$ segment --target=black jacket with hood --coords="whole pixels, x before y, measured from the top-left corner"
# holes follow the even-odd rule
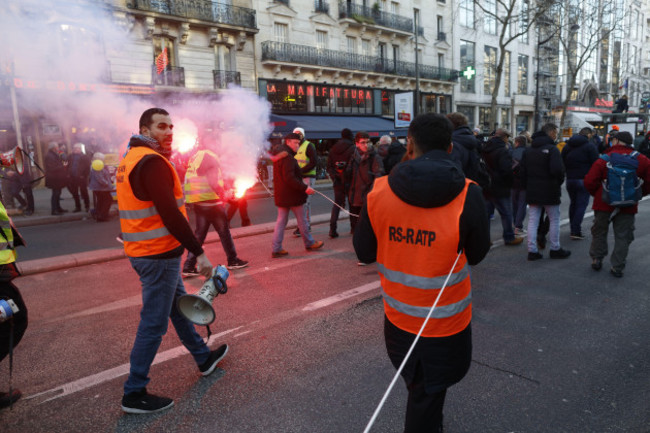
[[[533,133],[531,147],[526,149],[522,158],[521,167],[521,177],[522,183],[526,191],[526,202],[529,204],[540,205],[559,205],[561,201],[561,186],[564,181],[565,172],[564,167],[560,153],[551,137],[541,131]]]
[[[482,154],[491,176],[491,182],[490,187],[485,192],[494,197],[509,197],[511,192],[514,178],[513,171],[513,161],[510,150],[508,148],[506,143],[499,137],[494,136],[488,141],[484,145]]]
[[[288,146],[283,144],[278,153],[286,150],[287,154],[273,163],[273,174],[274,198],[276,206],[288,208],[302,205],[306,202],[307,196],[306,192],[307,186],[302,180],[302,172],[295,158],[296,153]]]
[[[464,189],[465,177],[452,156],[441,150],[433,150],[413,160],[403,162],[395,167],[388,178],[388,183],[392,191],[402,200],[411,205],[424,208],[431,208],[443,206],[449,203]],[[421,338],[402,373],[408,382],[413,379],[417,365],[421,363],[424,372],[425,386],[428,392],[436,392],[458,382],[466,374],[471,358],[471,333],[468,326],[466,330],[453,336],[438,338]],[[481,188],[472,183],[468,188],[466,199],[459,222],[460,238],[458,248],[463,249],[470,265],[476,265],[484,258],[490,248],[488,219]],[[376,261],[377,249],[377,240],[367,212],[367,205],[364,204],[359,221],[355,229],[353,244],[359,260],[368,263]],[[415,335],[400,330],[386,320],[385,329],[385,337],[391,360],[402,359]],[[445,220],[439,224],[448,224]]]
[[[584,179],[590,168],[599,156],[597,148],[590,142],[587,136],[575,134],[568,140],[561,153],[562,158],[565,167],[567,179]]]
[[[334,183],[342,183],[345,170],[345,167],[353,154],[355,146],[352,140],[344,137],[339,140],[333,145],[329,151],[326,168],[329,175]],[[341,163],[338,169],[337,167],[337,163]]]

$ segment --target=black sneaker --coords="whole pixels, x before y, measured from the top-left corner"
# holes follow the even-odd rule
[[[335,231],[330,231],[329,234],[329,238],[334,239],[334,238],[338,238],[339,236],[339,234]]]
[[[623,272],[619,270],[612,268],[611,267],[610,272],[614,277],[621,278],[623,277]]]
[[[299,229],[297,229],[293,232],[293,236],[296,237],[301,237],[301,233],[300,233]]]
[[[238,269],[247,267],[249,263],[248,261],[242,260],[238,258],[237,258],[232,261],[228,262],[227,269]]]
[[[21,398],[22,394],[18,389],[13,389],[11,393],[0,392],[0,408],[4,408],[9,407],[14,403]]]
[[[561,248],[557,250],[550,250],[550,254],[549,254],[551,259],[564,259],[568,258],[571,254],[571,252],[567,250]]]
[[[593,257],[591,266],[593,270],[599,271],[602,267],[602,259],[600,258],[594,258]]]
[[[215,370],[218,363],[224,358],[228,351],[228,345],[224,344],[217,349],[213,351],[211,351],[208,360],[199,366],[199,370],[203,376],[209,376]]]
[[[159,412],[168,409],[174,405],[173,399],[162,397],[147,393],[146,388],[141,391],[127,394],[122,397],[122,410],[127,413],[136,414],[146,414]]]
[[[574,233],[570,235],[570,238],[573,240],[582,240],[586,238],[581,234],[583,233]]]
[[[543,255],[538,252],[529,252],[528,255],[528,261],[533,261],[538,260],[543,258]]]
[[[196,268],[191,268],[193,269],[183,269],[182,272],[182,276],[185,277],[193,277],[201,275]]]

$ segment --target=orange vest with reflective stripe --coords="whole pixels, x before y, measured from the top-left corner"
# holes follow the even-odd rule
[[[140,257],[161,254],[173,250],[181,245],[179,241],[169,233],[152,201],[140,201],[134,194],[130,182],[129,175],[145,155],[156,155],[165,161],[173,175],[174,181],[173,192],[180,210],[187,219],[187,214],[184,206],[183,191],[176,171],[170,162],[153,150],[145,146],[138,146],[130,149],[119,165],[116,174],[116,186],[121,228],[126,255],[132,257]]]
[[[458,255],[459,234],[459,221],[464,205],[468,186],[471,181],[467,180],[463,191],[453,200],[445,206],[433,208],[423,208],[410,205],[401,200],[391,189],[385,176],[375,180],[374,188],[367,196],[368,213],[377,241],[377,261],[386,316],[396,327],[413,334],[418,333],[431,307],[434,303]],[[457,334],[466,328],[471,320],[471,285],[467,261],[463,251],[454,269],[437,305],[422,334],[425,337],[442,337]]]

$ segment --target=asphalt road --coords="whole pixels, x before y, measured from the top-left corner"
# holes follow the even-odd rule
[[[251,263],[251,267],[237,271],[228,280],[230,292],[214,301],[219,316],[213,327],[212,348],[227,341],[231,350],[214,375],[202,379],[172,330],[165,338],[151,372],[150,391],[174,397],[176,406],[163,414],[138,416],[122,414],[119,404],[139,312],[139,282],[126,259],[21,277],[17,282],[30,308],[30,328],[15,354],[13,383],[26,394],[11,411],[0,411],[2,432],[362,432],[395,371],[386,357],[382,334],[382,311],[375,266],[357,267],[349,235],[330,241],[319,252],[306,252],[301,241],[286,234],[284,247],[291,253],[287,258],[270,259],[270,234],[237,238],[237,248]],[[562,244],[574,252],[568,260],[526,261],[525,246],[507,247],[496,244],[483,262],[472,269],[474,311],[473,328],[474,351],[472,367],[466,379],[449,390],[445,412],[445,432],[619,432],[646,433],[650,431],[650,334],[647,254],[650,242],[650,204],[646,200],[642,205],[624,279],[615,279],[606,270],[591,271],[588,255],[589,240],[570,242],[566,225],[562,230]],[[405,400],[404,385],[399,381],[372,430],[376,432],[401,432]],[[8,362],[1,363],[0,389],[7,389]],[[327,225],[314,226],[315,237],[326,239]],[[207,245],[209,257],[222,254],[219,243]],[[198,290],[200,279],[186,280],[189,292]]]

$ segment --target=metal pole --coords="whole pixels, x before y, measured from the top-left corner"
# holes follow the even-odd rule
[[[23,148],[22,139],[22,135],[20,119],[17,104],[14,76],[14,67],[13,63],[10,64],[11,70],[11,74],[10,91],[10,95],[12,106],[14,122],[14,127],[16,134],[17,146],[21,149]]]
[[[419,31],[418,26],[418,16],[417,9],[414,9],[414,15],[415,37],[415,76],[416,80],[415,85],[415,90],[414,113],[414,117],[418,115],[419,113],[420,98],[419,95],[419,64],[418,41],[418,35]]]
[[[539,82],[540,60],[539,54],[540,50],[540,45],[539,37],[540,33],[539,26],[537,26],[537,34],[536,57],[536,74],[535,79],[536,83],[535,91],[534,122],[534,128],[533,132],[538,131],[539,127]]]

